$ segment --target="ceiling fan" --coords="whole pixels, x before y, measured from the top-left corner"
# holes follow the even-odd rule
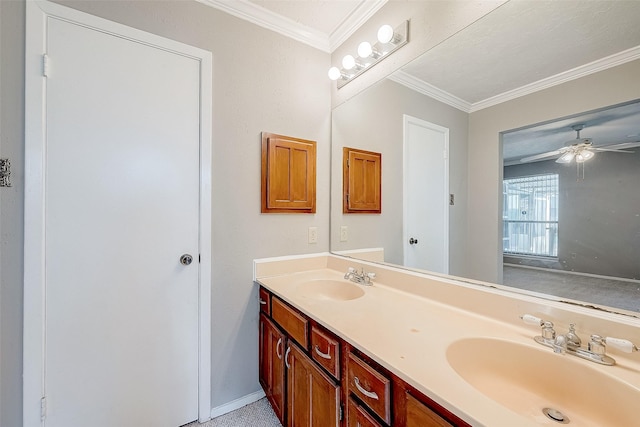
[[[519,162],[526,163],[544,159],[548,157],[559,156],[555,163],[568,164],[574,160],[578,163],[582,163],[594,157],[596,151],[606,151],[622,153],[635,153],[624,149],[640,146],[640,141],[622,143],[604,146],[594,146],[591,138],[581,138],[580,133],[584,128],[585,124],[578,124],[571,127],[577,134],[576,139],[567,141],[567,145],[559,149],[523,158]]]

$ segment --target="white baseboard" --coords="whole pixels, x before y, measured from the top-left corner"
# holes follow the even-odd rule
[[[263,390],[258,391],[242,397],[220,406],[216,407],[211,410],[211,418],[217,417],[233,411],[240,408],[252,403],[266,396]]]

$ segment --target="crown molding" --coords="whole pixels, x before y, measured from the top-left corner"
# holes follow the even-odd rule
[[[639,59],[640,59],[640,45],[575,68],[500,94],[475,103],[470,103],[402,71],[397,71],[388,77],[388,78],[409,88],[467,113],[471,113],[521,97],[592,74]]]
[[[387,0],[361,0],[360,4],[328,35],[322,32],[294,21],[251,2],[247,0],[195,0],[197,1],[257,25],[301,42],[330,54],[352,35],[371,17],[389,1]]]
[[[640,45],[626,50],[575,68],[518,88],[486,99],[472,104],[471,112],[477,111],[511,100],[558,85],[608,69],[629,62],[640,59]]]
[[[399,70],[391,74],[388,78],[393,81],[432,98],[465,112],[469,113],[471,112],[472,104],[445,91],[438,88],[403,71]]]
[[[223,0],[196,0],[199,2],[217,9],[262,27],[273,31],[328,53],[331,53],[329,45],[329,36],[319,31],[296,22],[246,0],[235,0],[231,2]]]
[[[330,52],[334,51],[348,39],[352,35],[366,22],[381,8],[389,1],[387,0],[376,0],[368,1],[362,0],[360,3],[350,14],[329,36],[329,46]]]

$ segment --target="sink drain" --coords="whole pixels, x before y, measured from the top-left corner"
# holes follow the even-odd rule
[[[558,423],[563,424],[568,424],[570,421],[568,417],[561,412],[555,409],[551,408],[544,408],[542,411],[548,418]]]

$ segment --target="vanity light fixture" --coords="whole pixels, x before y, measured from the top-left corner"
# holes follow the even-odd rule
[[[383,44],[385,44],[389,43],[393,40],[396,41],[398,40],[396,34],[395,36],[394,30],[390,25],[386,24],[382,26],[381,26],[377,34],[378,41]]]
[[[386,24],[380,27],[377,34],[378,41],[373,45],[366,41],[359,43],[357,51],[358,59],[351,55],[346,55],[342,60],[342,68],[332,67],[328,70],[328,75],[331,80],[337,81],[337,87],[340,88],[403,46],[408,42],[408,27],[409,23],[408,19],[394,29],[391,25]]]
[[[359,44],[357,52],[359,57],[363,59],[365,59],[371,56],[373,52],[373,51],[372,47],[370,43],[366,41],[364,41]]]
[[[345,55],[342,61],[342,65],[345,70],[352,70],[355,66],[356,68],[356,62],[355,58],[351,55]]]

